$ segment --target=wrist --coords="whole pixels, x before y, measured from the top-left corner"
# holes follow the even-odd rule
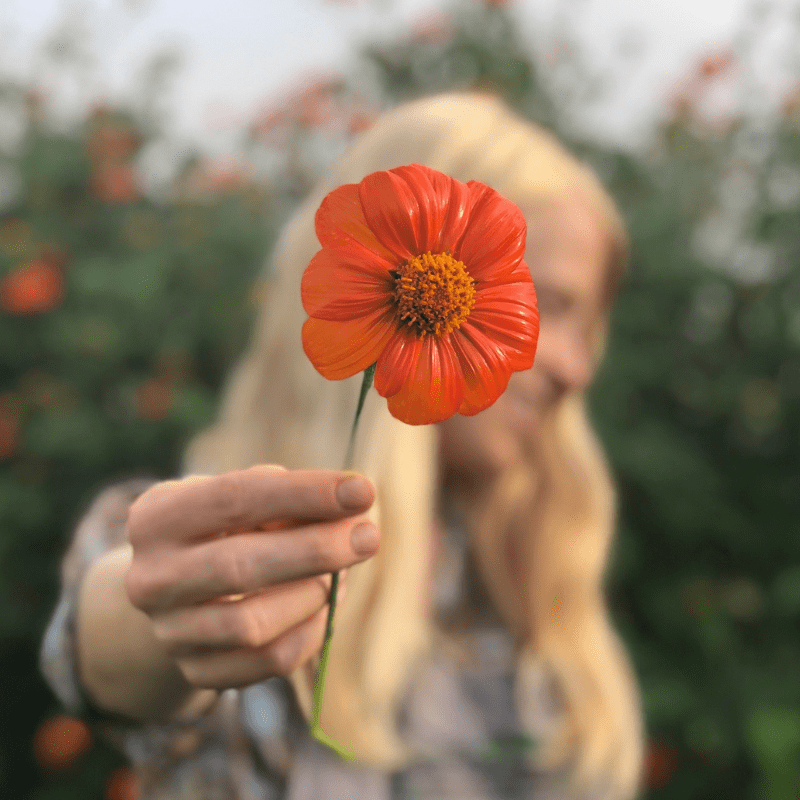
[[[175,662],[154,635],[150,618],[131,604],[124,587],[124,579],[131,562],[131,547],[126,544],[104,554],[93,563],[84,577],[79,592],[76,614],[76,649],[78,665],[78,677],[90,702],[101,710],[136,720],[165,720],[181,715],[198,704],[202,694],[205,703],[209,703],[208,692],[199,690],[187,682]]]

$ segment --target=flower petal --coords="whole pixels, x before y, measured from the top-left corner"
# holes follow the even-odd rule
[[[378,255],[359,247],[350,247],[341,249],[323,248],[314,256],[303,274],[301,282],[301,296],[304,309],[309,315],[320,319],[337,320],[352,319],[390,305],[393,286],[393,280],[390,274],[391,265]]]
[[[316,369],[328,380],[337,380],[347,378],[363,370],[375,362],[395,331],[395,312],[382,309],[366,316],[350,320],[329,320],[310,318],[304,323],[302,330],[302,342],[305,353]]]
[[[402,261],[406,261],[423,252],[419,238],[420,230],[420,207],[414,193],[404,179],[394,171],[379,171],[366,176],[358,186],[361,205],[367,224],[383,246]]]
[[[524,216],[517,206],[486,185],[471,180],[467,185],[471,189],[472,203],[469,224],[462,239],[454,249],[453,254],[465,264],[472,277],[479,281],[486,279],[495,274],[508,274],[515,268],[524,255],[527,229]]]
[[[389,397],[399,392],[411,374],[416,368],[422,346],[423,339],[416,331],[405,325],[394,334],[378,359],[374,379],[374,385],[379,394],[384,397]]]
[[[497,286],[504,286],[521,283],[533,285],[533,281],[530,270],[527,264],[524,260],[520,260],[516,266],[509,272],[499,272],[487,275],[482,278],[477,289],[480,291],[485,288]]]
[[[466,323],[492,339],[506,354],[510,368],[514,371],[529,369],[533,363],[539,336],[539,317],[535,289],[531,280],[482,288],[476,293],[476,302]]]
[[[488,335],[466,323],[451,336],[453,348],[458,358],[464,381],[464,398],[457,412],[468,416],[476,414],[493,404],[506,389],[512,370],[505,351]]]
[[[422,341],[416,366],[400,391],[388,398],[388,408],[393,417],[412,425],[440,422],[452,416],[463,402],[464,385],[458,360],[448,337],[439,337],[428,335]]]
[[[381,244],[366,222],[359,197],[359,188],[357,184],[345,184],[330,192],[323,200],[315,215],[315,228],[317,236],[323,248],[328,247],[338,248],[356,245],[362,246],[394,264],[398,263],[396,256]]]
[[[417,255],[429,251],[435,253],[452,251],[463,235],[470,220],[471,194],[468,186],[436,170],[417,164],[413,164],[390,170],[404,179],[414,196],[420,208],[417,242],[419,249]]]

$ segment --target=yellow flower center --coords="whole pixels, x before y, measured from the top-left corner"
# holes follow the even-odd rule
[[[459,327],[469,315],[475,303],[475,282],[463,264],[448,253],[433,254],[428,252],[411,259],[392,272],[395,279],[393,295],[397,304],[400,320],[410,326],[415,326],[422,335],[429,333],[441,336]]]

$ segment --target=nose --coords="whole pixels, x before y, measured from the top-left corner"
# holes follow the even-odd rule
[[[534,367],[539,369],[557,389],[559,393],[581,391],[587,388],[593,376],[593,366],[585,334],[570,325],[556,325],[542,326],[539,339]]]

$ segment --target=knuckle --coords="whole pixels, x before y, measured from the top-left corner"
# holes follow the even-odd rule
[[[227,586],[231,591],[231,593],[243,592],[248,590],[251,586],[254,578],[253,564],[247,553],[244,549],[237,547],[231,547],[227,552],[224,563],[224,574]]]
[[[127,517],[127,537],[129,542],[135,546],[140,541],[145,541],[147,537],[148,519],[165,499],[174,491],[177,481],[169,480],[159,482],[148,488],[132,502],[128,508]]]
[[[195,687],[201,689],[208,689],[221,690],[237,687],[237,680],[231,676],[228,667],[215,661],[213,657],[209,659],[202,657],[193,657],[174,660],[186,680]]]
[[[300,667],[314,655],[321,651],[324,638],[324,617],[318,613],[296,628],[292,632],[281,637],[270,649],[270,655],[273,666],[277,674],[288,675]]]
[[[176,662],[181,672],[188,683],[198,688],[216,688],[211,680],[210,681],[201,663],[196,659],[178,659]]]
[[[238,528],[247,526],[250,520],[250,515],[248,509],[247,496],[245,480],[245,470],[237,470],[219,476],[216,481],[215,511],[224,528]]]
[[[326,573],[318,575],[311,579],[314,591],[318,593],[317,599],[320,603],[320,607],[326,603],[327,603],[331,588],[332,582],[332,573]]]
[[[317,572],[326,573],[337,570],[339,566],[337,556],[336,541],[341,532],[341,524],[322,525],[321,527],[310,536],[307,542],[307,551],[306,555],[309,563]]]
[[[193,643],[204,645],[215,643],[224,637],[224,633],[228,631],[229,627],[224,616],[220,619],[215,613],[215,606],[202,606],[192,610],[184,620],[184,627],[183,637]]]
[[[302,588],[307,610],[309,617],[321,610],[329,601],[332,581],[332,577],[331,573],[318,574],[303,580]]]
[[[160,601],[169,595],[171,583],[168,570],[163,567],[159,568],[156,564],[150,563],[152,559],[145,560],[134,558],[124,578],[124,587],[130,601],[135,607],[147,613],[157,607]]]
[[[187,647],[186,643],[176,639],[173,633],[168,628],[163,628],[157,632],[154,625],[153,632],[155,637],[159,644],[167,654],[174,659],[181,655],[185,655]]]
[[[168,653],[175,655],[196,644],[203,641],[195,632],[196,615],[192,613],[187,614],[185,610],[158,612],[151,614],[152,631],[155,638]]]
[[[157,618],[152,618],[152,631],[155,639],[161,644],[168,647],[173,641],[173,636],[170,626],[162,620]]]
[[[145,571],[137,568],[133,564],[128,570],[124,578],[124,587],[128,597],[133,606],[140,609],[144,609],[147,605],[147,601],[150,595],[151,587]]]
[[[299,632],[285,637],[271,649],[270,656],[274,671],[278,675],[290,675],[300,664],[303,648],[303,641],[304,637]]]
[[[126,528],[126,533],[128,541],[135,547],[142,538],[143,528],[143,516],[142,511],[145,506],[146,501],[145,497],[147,491],[131,504],[128,510]]]
[[[263,627],[256,613],[250,608],[243,606],[238,609],[236,614],[231,623],[231,629],[237,645],[250,649],[254,649],[262,646],[269,640],[265,637]]]

